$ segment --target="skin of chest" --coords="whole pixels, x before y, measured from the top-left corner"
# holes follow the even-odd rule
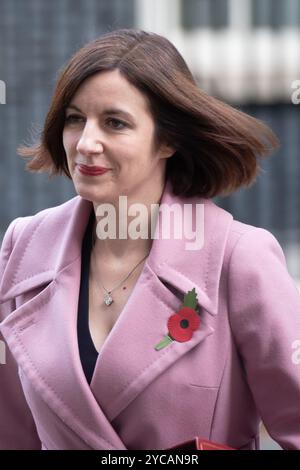
[[[99,352],[105,341],[122,312],[135,285],[142,270],[142,266],[139,267],[134,274],[123,284],[118,288],[112,292],[113,302],[110,306],[105,305],[104,300],[104,295],[105,293],[100,284],[90,272],[89,280],[89,325],[90,333],[96,349]],[[108,283],[107,286],[112,285]]]

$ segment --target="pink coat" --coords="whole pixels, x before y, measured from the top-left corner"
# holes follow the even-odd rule
[[[81,264],[81,242],[92,206],[90,202],[78,196],[57,207],[46,209],[33,216],[15,219],[8,228],[2,244],[0,266],[0,326],[6,348],[6,364],[0,364],[0,449],[164,449],[197,436],[237,448],[249,449],[258,448],[260,417],[273,438],[285,449],[300,449],[300,364],[295,358],[295,347],[300,341],[300,296],[287,270],[283,253],[277,241],[268,231],[234,221],[231,215],[207,199],[184,199],[173,196],[167,184],[163,197],[164,204],[205,203],[205,244],[198,252],[184,250],[185,240],[154,240],[151,252],[133,292],[100,352],[90,387],[85,378],[79,357],[76,326]],[[188,342],[175,341],[157,352],[154,347],[168,332],[167,324],[169,317],[182,305],[178,294],[195,288],[198,296],[201,324]]]

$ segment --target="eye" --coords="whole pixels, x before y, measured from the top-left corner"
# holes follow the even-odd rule
[[[122,128],[127,127],[127,124],[125,122],[115,118],[111,118],[107,120],[107,122],[111,122],[116,123],[119,125],[124,126],[122,127],[111,126],[115,129],[118,130],[124,129]]]
[[[84,118],[78,115],[72,114],[68,116],[65,119],[65,123],[66,123],[70,124],[79,122],[81,119],[85,119]]]

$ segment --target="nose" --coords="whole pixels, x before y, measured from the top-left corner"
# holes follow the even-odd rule
[[[103,145],[99,130],[95,125],[87,123],[83,131],[79,140],[78,140],[76,148],[77,152],[83,155],[90,155],[99,154],[103,152]]]

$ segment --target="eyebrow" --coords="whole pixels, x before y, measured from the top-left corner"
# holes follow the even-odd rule
[[[111,108],[104,109],[102,114],[107,115],[117,115],[121,114],[125,116],[130,119],[134,120],[133,116],[129,113],[119,108],[115,108],[111,107]],[[83,112],[75,105],[68,105],[66,108],[66,109],[71,108],[69,109],[74,109],[81,113]]]

